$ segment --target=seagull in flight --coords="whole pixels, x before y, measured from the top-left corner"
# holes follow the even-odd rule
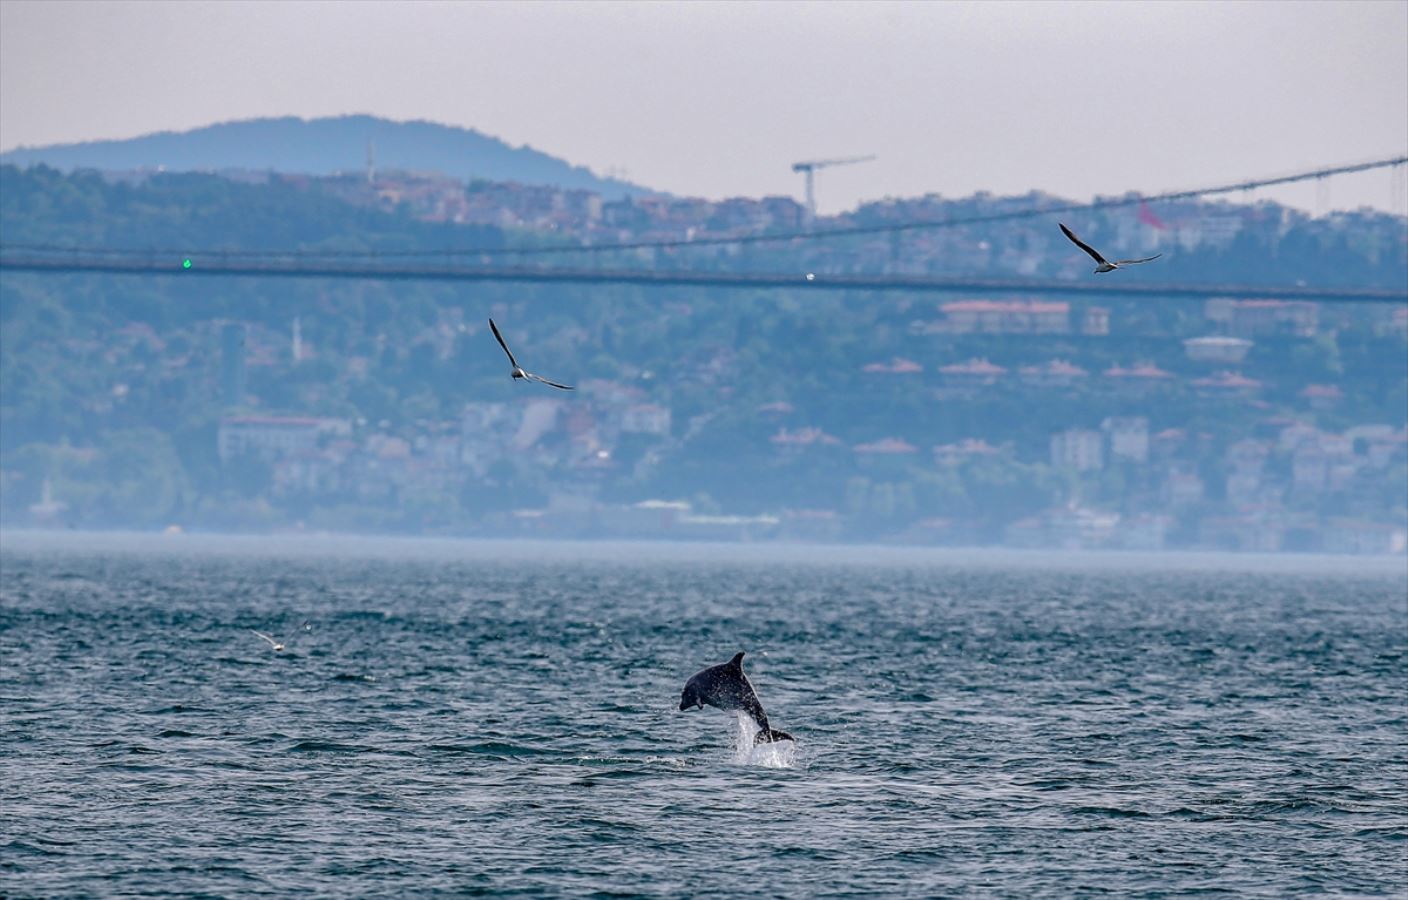
[[[574,390],[573,387],[548,380],[532,373],[527,372],[518,364],[492,319],[488,321],[495,337],[508,357],[513,367],[511,373],[512,379],[526,379],[538,382],[562,390]]]
[[[1105,273],[1124,266],[1143,263],[1159,258],[1163,254],[1157,254],[1148,258],[1120,260],[1111,262],[1102,257],[1100,253],[1087,244],[1083,242],[1064,224],[1058,223],[1061,230],[1067,238],[1092,257],[1098,265],[1094,272],[1096,274]]]
[[[275,652],[282,652],[285,648],[285,644],[277,641],[268,635],[256,630],[250,629],[252,633],[269,643],[272,648]]]

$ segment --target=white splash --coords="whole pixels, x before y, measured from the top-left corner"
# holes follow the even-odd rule
[[[754,744],[755,737],[760,729],[751,717],[741,712],[735,712],[734,750],[734,762],[741,765],[748,765],[769,768],[791,768],[796,765],[797,747],[795,741],[780,741]]]

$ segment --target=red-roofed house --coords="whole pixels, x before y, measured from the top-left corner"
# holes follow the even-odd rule
[[[804,427],[793,431],[781,429],[769,438],[770,442],[779,448],[795,450],[816,445],[838,445],[842,442],[837,438],[816,427]]]
[[[918,448],[900,438],[888,437],[874,442],[857,445],[853,448],[855,453],[865,455],[880,455],[889,456],[913,454],[918,452]]]
[[[1153,458],[1165,461],[1175,459],[1181,455],[1188,443],[1188,435],[1183,429],[1171,428],[1158,432],[1150,437],[1150,453]]]
[[[863,367],[863,371],[867,373],[892,374],[913,374],[922,372],[923,368],[920,364],[897,356],[889,363],[877,362],[868,364]]]
[[[992,385],[1006,375],[1007,370],[984,359],[972,359],[965,362],[947,365],[940,368],[940,373],[945,387],[958,388],[972,388]]]
[[[940,308],[945,316],[946,330],[955,333],[1026,334],[1033,333],[1067,333],[1071,330],[1069,304],[1064,302],[968,300],[943,304]]]
[[[915,460],[919,448],[898,437],[887,437],[873,442],[856,445],[852,448],[857,464],[867,471],[897,475],[906,470]]]
[[[1127,371],[1127,376],[1131,378],[1154,380],[1166,380],[1174,378],[1172,374],[1150,363],[1142,363],[1132,368]]]
[[[1187,357],[1193,361],[1227,364],[1238,364],[1242,362],[1253,345],[1251,341],[1245,339],[1225,336],[1206,336],[1183,340]]]
[[[933,453],[936,464],[950,467],[959,465],[970,460],[998,456],[1002,451],[983,440],[970,438],[953,444],[937,445],[933,447]]]
[[[1026,384],[1037,387],[1056,388],[1070,387],[1083,381],[1088,375],[1087,371],[1064,360],[1053,360],[1046,364],[1039,366],[1027,366],[1020,369],[1021,380]]]
[[[1128,369],[1117,365],[1103,372],[1104,383],[1119,393],[1135,396],[1144,395],[1173,382],[1175,378],[1172,374],[1149,363],[1143,363]]]
[[[1318,328],[1318,305],[1308,301],[1262,300],[1237,300],[1226,298],[1214,298],[1206,302],[1205,313],[1208,319],[1225,329],[1228,333],[1240,336],[1248,336],[1286,334],[1304,337],[1314,336]]]
[[[1211,376],[1193,380],[1191,384],[1200,396],[1211,398],[1230,398],[1251,399],[1262,389],[1262,382],[1248,378],[1236,372],[1224,371]]]
[[[1343,391],[1337,386],[1312,384],[1300,391],[1299,396],[1306,400],[1311,407],[1318,410],[1325,410],[1335,407],[1343,398]]]

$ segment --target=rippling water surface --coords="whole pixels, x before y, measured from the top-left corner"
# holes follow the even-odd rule
[[[1268,895],[1397,893],[1408,878],[1407,578],[1402,561],[1384,564],[1201,560],[1037,560],[1014,556],[626,547],[48,537],[6,534],[0,551],[0,895],[51,895],[133,892],[375,895],[494,892],[566,894],[1124,894],[1228,890]],[[685,678],[739,651],[775,726],[798,736],[796,755],[736,752],[730,713],[676,710]],[[263,630],[288,643],[278,654],[248,629]]]

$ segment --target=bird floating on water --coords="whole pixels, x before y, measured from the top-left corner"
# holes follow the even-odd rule
[[[539,382],[554,388],[565,390],[574,390],[573,387],[551,381],[535,374],[527,372],[518,364],[492,319],[489,319],[489,323],[495,337],[508,357],[513,367],[511,373],[512,379],[525,379]]]
[[[250,629],[252,633],[269,643],[272,648],[275,652],[282,652],[285,648],[285,644],[276,640],[268,635],[253,629]]]
[[[1124,266],[1145,263],[1158,258],[1163,254],[1157,254],[1148,258],[1120,260],[1112,262],[1108,261],[1098,252],[1090,246],[1082,241],[1064,224],[1058,223],[1061,230],[1067,238],[1092,257],[1099,264],[1094,271],[1095,274],[1105,273]]]

